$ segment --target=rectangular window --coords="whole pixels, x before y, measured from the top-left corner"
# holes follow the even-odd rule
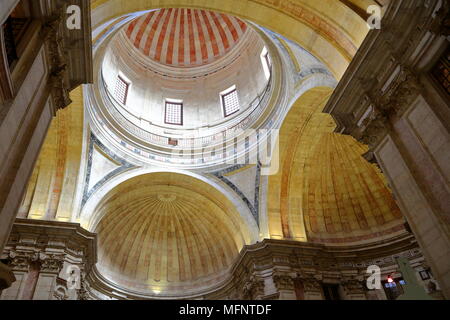
[[[178,141],[177,139],[169,138],[168,139],[168,144],[172,146],[178,146]]]
[[[238,95],[236,88],[234,86],[226,92],[221,94],[224,116],[227,117],[239,111],[240,109]]]
[[[129,83],[125,80],[119,75],[118,76],[116,82],[114,93],[115,96],[117,100],[118,101],[123,104],[125,105],[127,100],[128,93],[129,87]]]
[[[183,125],[183,102],[166,101],[165,106],[165,122],[166,124],[177,125]]]

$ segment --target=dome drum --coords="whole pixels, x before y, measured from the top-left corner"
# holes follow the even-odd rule
[[[209,63],[191,66],[162,63],[152,58],[152,54],[144,52],[131,37],[136,36],[134,31],[130,33],[131,24],[138,18],[127,23],[104,39],[101,47],[96,51],[95,62],[100,68],[96,76],[95,87],[88,87],[88,108],[92,121],[96,124],[93,128],[97,135],[102,135],[118,148],[125,151],[132,150],[137,160],[145,163],[162,164],[177,168],[189,169],[219,166],[244,156],[244,153],[257,149],[259,145],[270,144],[268,131],[279,126],[285,111],[288,89],[280,73],[284,63],[270,39],[263,31],[238,19],[230,17],[241,29],[232,46],[230,41],[226,51],[219,56],[209,59]],[[164,122],[164,103],[173,99],[181,104],[183,125],[171,125]],[[223,93],[235,86],[239,103],[239,111],[229,116],[223,114]],[[117,76],[122,78],[131,85],[127,90],[127,102],[119,101],[115,89]],[[261,130],[257,140],[247,138]],[[263,65],[270,60],[269,75]],[[231,148],[237,142],[245,147]],[[270,53],[270,58],[264,57],[263,52]],[[170,41],[176,35],[168,35]],[[211,17],[218,13],[207,13]],[[225,17],[221,14],[223,25]],[[226,31],[228,35],[235,33]],[[132,28],[138,28],[137,24]],[[182,78],[177,76],[183,74]]]

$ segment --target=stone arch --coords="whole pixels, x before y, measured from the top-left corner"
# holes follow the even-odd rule
[[[99,255],[97,268],[103,276],[127,292],[140,295],[175,297],[196,294],[219,286],[229,278],[229,271],[243,246],[251,243],[251,232],[235,206],[218,190],[208,187],[207,183],[191,176],[172,172],[156,172],[136,176],[117,185],[108,192],[96,207],[90,228],[98,234],[98,249]]]
[[[92,230],[101,217],[95,216],[95,209],[106,195],[118,185],[138,176],[148,174],[168,172],[187,176],[201,181],[215,190],[222,193],[225,198],[232,203],[240,215],[249,230],[249,243],[254,243],[260,240],[259,228],[251,212],[244,202],[222,182],[204,176],[190,171],[178,170],[174,169],[170,170],[158,168],[137,168],[123,173],[113,178],[95,192],[82,208],[78,220],[82,226],[88,230]]]

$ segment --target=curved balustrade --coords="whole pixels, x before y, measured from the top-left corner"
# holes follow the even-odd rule
[[[169,128],[157,125],[147,120],[137,117],[128,111],[125,106],[118,101],[110,92],[101,72],[100,71],[101,84],[100,82],[101,94],[104,99],[105,103],[110,103],[108,107],[108,111],[119,124],[128,131],[139,138],[149,143],[164,147],[176,147],[169,143],[169,139],[177,139],[177,148],[204,148],[209,146],[215,142],[220,143],[234,136],[235,131],[247,129],[252,123],[258,119],[264,110],[264,106],[268,103],[272,89],[272,76],[270,77],[266,86],[262,92],[251,102],[249,107],[238,116],[230,120],[225,120],[212,126],[208,126],[192,129],[184,129],[172,130]],[[157,134],[143,128],[143,127],[154,128],[156,132],[161,131],[170,132],[167,135]],[[221,126],[226,126],[224,130],[218,131],[205,135],[212,128]],[[178,137],[181,133],[185,137]]]

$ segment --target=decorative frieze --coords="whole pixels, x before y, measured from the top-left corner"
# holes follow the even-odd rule
[[[321,283],[316,279],[312,277],[310,278],[300,278],[302,282],[304,289],[305,293],[321,293],[322,291]]]
[[[381,268],[390,270],[396,268],[395,257],[400,255],[414,261],[423,260],[420,250],[411,235],[405,235],[395,240],[369,244],[365,249],[358,247],[360,255],[355,257],[352,246],[347,248],[341,247],[335,249],[324,246],[298,242],[278,240],[266,240],[245,248],[233,269],[232,276],[233,281],[229,282],[229,287],[225,287],[214,293],[213,299],[228,297],[233,290],[233,286],[240,288],[238,297],[246,299],[273,299],[294,298],[302,295],[305,299],[323,299],[322,283],[334,283],[342,285],[343,290],[349,299],[364,299],[366,294],[364,282],[368,266],[375,264]],[[296,287],[296,283],[301,283],[301,288]],[[224,296],[219,293],[223,290]],[[239,286],[242,282],[244,286]]]
[[[346,294],[350,296],[355,295],[365,295],[366,289],[364,285],[364,281],[357,279],[345,279],[340,283],[344,290]]]
[[[272,275],[273,281],[278,290],[294,290],[294,283],[293,279],[289,274],[275,273],[274,273],[273,277]]]

